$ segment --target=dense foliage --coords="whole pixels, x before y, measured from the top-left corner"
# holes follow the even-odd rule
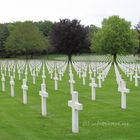
[[[137,24],[133,30],[131,26],[131,23],[117,16],[113,16],[106,19],[104,19],[102,23],[102,27],[100,28],[94,25],[87,26],[81,25],[79,20],[73,19],[75,20],[64,19],[54,23],[50,21],[45,21],[33,22],[31,21],[19,22],[0,24],[0,57],[7,57],[23,55],[30,56],[50,53],[63,54],[69,55],[69,61],[73,54],[89,53],[90,52],[104,54],[110,54],[114,55],[114,58],[117,54],[132,53],[136,53],[136,52],[140,54],[140,23]],[[139,44],[139,49],[138,47]]]
[[[55,50],[58,54],[59,53],[67,54],[69,58],[69,61],[71,61],[71,56],[74,54],[79,54],[85,52],[89,52],[89,43],[88,32],[88,28],[80,24],[80,21],[76,20],[77,19],[72,20],[72,21],[68,19],[63,19],[65,20],[60,20],[60,22],[54,24],[54,28],[53,28],[51,33],[50,40],[51,45]]]
[[[47,41],[43,36],[37,27],[31,22],[27,22],[29,21],[26,22],[17,24],[15,28],[16,29],[14,29],[10,32],[10,36],[7,39],[7,41],[5,45],[6,46],[6,50],[10,52],[14,52],[15,56],[16,54],[20,54],[22,53],[26,55],[27,56],[28,54],[32,55],[37,52],[37,53],[43,50],[44,50],[48,49],[46,48],[47,44]]]
[[[140,54],[140,21],[135,28],[136,28],[138,35],[139,45],[139,49],[138,47],[137,53]]]
[[[102,23],[102,27],[97,33],[94,39],[94,43],[93,45],[96,51],[100,53],[108,53],[113,55],[114,56],[114,60],[116,60],[116,55],[119,54],[129,53],[133,53],[137,50],[136,49],[138,46],[137,34],[135,30],[131,29],[131,23],[122,18],[121,18],[117,16],[113,16],[106,19],[104,19]]]
[[[1,57],[5,56],[5,52],[6,52],[5,48],[5,44],[6,40],[9,35],[9,31],[7,25],[5,24],[0,24],[0,55]]]

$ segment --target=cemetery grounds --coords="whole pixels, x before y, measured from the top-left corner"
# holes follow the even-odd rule
[[[102,72],[107,67],[103,67],[104,65],[108,66],[112,61],[112,56],[81,56],[73,58],[72,72],[75,83],[74,86],[74,90],[78,92],[79,103],[83,104],[83,110],[79,111],[79,133],[76,134],[72,133],[72,123],[71,125],[72,117],[72,112],[70,107],[68,107],[68,100],[71,100],[69,78],[69,65],[65,57],[55,58],[52,60],[27,60],[29,61],[21,60],[0,60],[0,70],[1,74],[0,79],[0,140],[63,140],[113,140],[140,140],[140,83],[136,87],[134,78],[136,66],[140,76],[140,64],[137,57],[130,56],[119,56],[117,61],[118,63],[117,68],[122,79],[126,82],[126,87],[131,91],[126,96],[127,109],[121,109],[121,92],[118,92],[118,86],[114,66],[112,64],[102,84],[102,88],[96,87],[96,101],[91,100],[91,88],[89,85],[90,81],[89,68],[90,66],[93,75],[93,68],[100,70],[96,72],[95,81],[98,85],[98,74]],[[46,91],[48,92],[47,105],[47,116],[43,117],[41,114],[41,98],[39,94],[42,81],[42,73],[43,65],[45,66],[46,82]],[[24,73],[27,66],[28,78],[27,82],[28,88],[28,102],[25,106],[22,102],[23,91],[22,86],[22,81],[25,77]],[[49,69],[53,71],[52,75],[54,76],[55,68],[58,75],[58,90],[54,91],[54,82],[53,77],[51,80],[51,75]],[[10,76],[15,74],[14,83],[15,95],[11,98],[10,91]],[[5,77],[5,92],[2,91],[2,73]],[[37,72],[35,84],[33,84],[33,78],[31,74],[34,70]],[[85,85],[83,85],[82,71],[86,71]],[[63,70],[62,80],[59,79],[59,70]],[[19,81],[19,75],[18,70],[21,69],[21,78]],[[130,81],[130,70],[132,70],[132,81]],[[78,70],[81,70],[81,76],[79,76]]]

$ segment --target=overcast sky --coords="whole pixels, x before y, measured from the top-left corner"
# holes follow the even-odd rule
[[[140,20],[140,0],[0,0],[0,23],[18,21],[32,20],[35,21],[44,20],[59,21],[60,17],[61,19],[65,18],[69,18],[71,19],[76,18],[80,20],[82,24],[89,25],[93,24],[97,26],[101,26],[101,21],[102,23],[103,18],[107,18],[108,16],[115,15],[119,15],[119,16],[124,18],[127,20],[132,22],[132,25],[136,25]]]

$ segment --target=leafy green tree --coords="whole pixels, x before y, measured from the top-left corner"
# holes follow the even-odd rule
[[[6,46],[6,50],[11,52],[17,55],[22,53],[26,55],[26,59],[28,54],[32,55],[31,56],[31,57],[36,53],[42,52],[42,51],[47,49],[47,41],[43,36],[39,30],[32,22],[28,21],[25,22],[16,24],[14,28],[10,31],[10,35],[7,39]]]
[[[89,47],[88,29],[79,23],[81,22],[75,19],[71,21],[72,20],[66,19],[62,19],[64,20],[60,20],[60,22],[55,23],[50,36],[50,41],[51,47],[55,48],[56,52],[59,53],[66,54],[68,55],[68,59],[71,63],[71,56],[74,54],[82,53],[84,52],[88,52],[90,50]]]
[[[139,45],[139,49],[138,47],[137,53],[140,54],[140,21],[135,28],[136,28],[138,35]]]
[[[95,52],[94,45],[94,38],[96,34],[100,29],[100,28],[94,25],[90,25],[89,30],[89,39],[91,43],[90,46],[91,51],[94,52]]]
[[[0,56],[5,56],[6,55],[5,52],[5,44],[6,40],[9,35],[9,33],[8,29],[7,24],[0,24]]]
[[[97,52],[102,53],[110,54],[113,55],[114,61],[115,63],[116,61],[117,54],[123,54],[130,53],[134,53],[136,49],[138,46],[137,34],[135,30],[131,29],[131,23],[122,18],[121,18],[118,16],[112,16],[107,19],[104,19],[102,23],[102,29],[98,31],[96,35],[95,34],[94,42],[93,46]]]
[[[50,34],[53,28],[54,23],[50,21],[41,21],[37,22],[34,22],[34,23],[39,29],[43,34],[48,41],[48,47],[47,52],[45,50],[44,53],[45,54],[48,52],[48,53],[52,53],[54,49],[53,50],[53,46],[52,48],[49,43],[50,41],[49,42],[50,36]]]
[[[52,29],[54,24],[52,23],[54,22],[48,21],[41,21],[37,22],[34,22],[34,23],[44,35],[48,37]]]

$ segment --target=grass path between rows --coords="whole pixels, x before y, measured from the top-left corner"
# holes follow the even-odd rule
[[[92,102],[89,84],[89,77],[87,77],[85,86],[82,85],[82,79],[79,79],[74,71],[74,78],[76,82],[75,86],[75,90],[79,92],[79,102],[83,104],[83,110],[79,112],[79,117],[80,133],[74,135],[71,131],[71,108],[68,107],[68,102],[71,98],[68,81],[69,79],[68,73],[68,69],[66,70],[65,75],[61,81],[59,81],[59,90],[54,92],[54,81],[50,79],[47,71],[47,77],[46,81],[47,85],[47,92],[49,93],[49,97],[47,99],[47,103],[48,117],[41,117],[41,99],[39,95],[40,86],[41,82],[41,72],[37,78],[36,85],[32,85],[32,78],[33,77],[29,76],[28,81],[29,90],[28,91],[28,104],[23,106],[22,101],[22,88],[21,90],[22,81],[18,81],[18,77],[16,74],[15,85],[15,98],[10,97],[9,77],[6,77],[6,92],[3,93],[1,90],[1,81],[0,84],[0,140],[63,140],[116,140],[139,140],[140,136],[140,87],[134,87],[134,82],[130,83],[128,78],[121,72],[123,76],[127,83],[127,87],[130,88],[130,92],[127,96],[127,109],[123,111],[120,107],[120,93],[117,92],[117,88],[116,79],[113,66],[112,65],[110,72],[105,80],[101,89],[97,88],[96,92],[97,94],[97,100]]]

